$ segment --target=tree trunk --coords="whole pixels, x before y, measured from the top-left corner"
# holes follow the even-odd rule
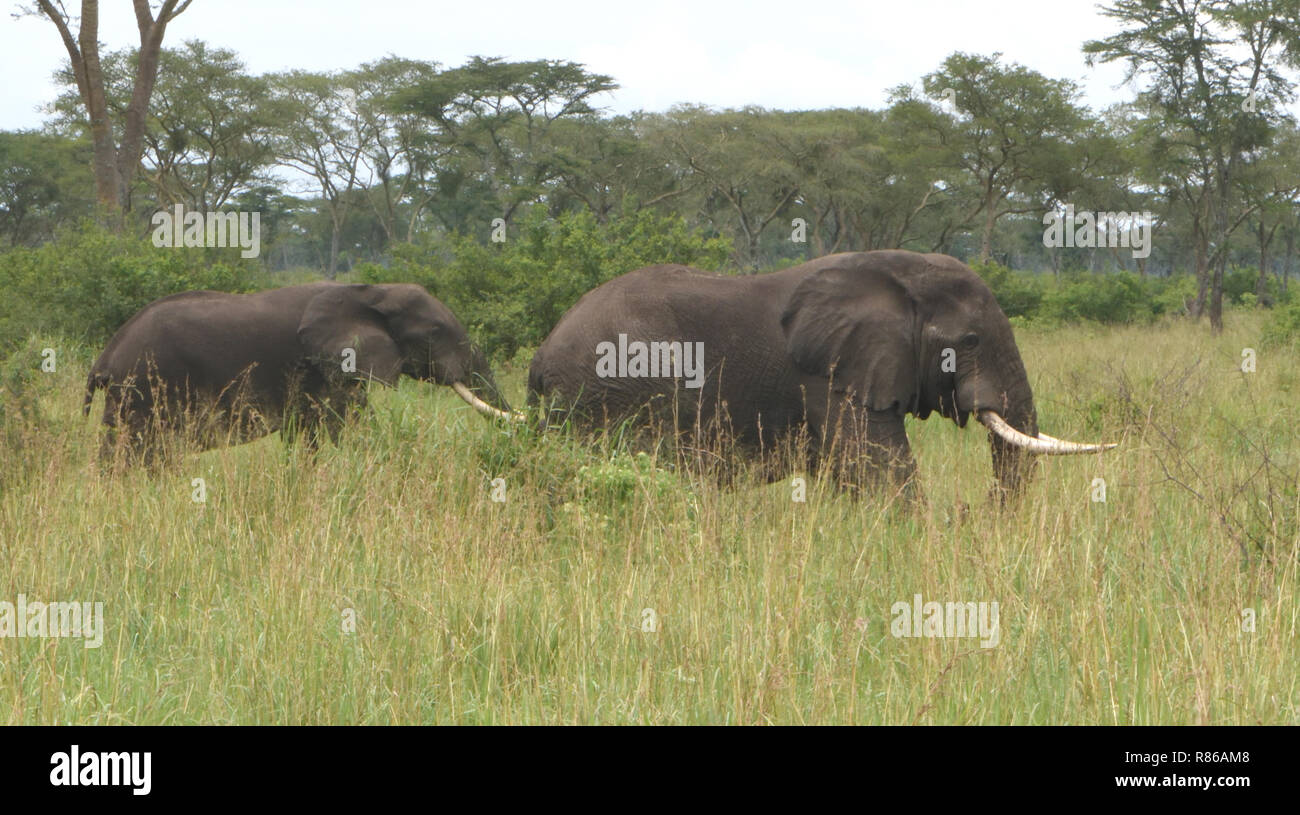
[[[167,24],[187,8],[192,0],[164,0],[155,19],[146,0],[134,0],[134,9],[140,40],[137,68],[132,94],[123,122],[123,141],[120,148],[114,143],[99,55],[97,0],[82,0],[79,34],[74,41],[62,5],[46,0],[37,0],[39,9],[55,26],[69,56],[81,99],[86,109],[93,146],[93,166],[97,200],[114,216],[118,227],[122,222],[120,216],[129,206],[129,188],[143,155],[145,130],[150,100],[157,76],[158,58]]]
[[[330,251],[327,272],[328,279],[335,280],[337,273],[337,267],[342,226],[342,218],[332,214],[331,220],[332,228]]]
[[[1258,232],[1259,248],[1259,275],[1256,282],[1255,292],[1257,300],[1257,306],[1262,307],[1271,305],[1267,290],[1267,271],[1269,264],[1269,250],[1278,225],[1274,225],[1272,229],[1265,231],[1263,218],[1261,218]]]
[[[1208,249],[1206,245],[1206,236],[1200,234],[1195,237],[1196,244],[1195,249],[1195,272],[1197,284],[1197,294],[1190,311],[1190,316],[1198,320],[1204,313],[1207,299],[1208,284],[1209,280],[1207,258]]]
[[[1222,297],[1224,270],[1227,261],[1226,252],[1223,252],[1214,266],[1209,313],[1211,329],[1214,334],[1219,334],[1223,330],[1222,307]]]
[[[981,247],[980,262],[986,262],[990,259],[991,253],[991,238],[994,228],[996,220],[995,208],[992,198],[991,191],[986,198],[986,212],[985,223],[981,240]]]
[[[1294,252],[1295,234],[1294,230],[1287,233],[1286,246],[1286,256],[1281,275],[1281,291],[1284,297],[1288,291],[1288,282],[1292,272],[1292,261]]]

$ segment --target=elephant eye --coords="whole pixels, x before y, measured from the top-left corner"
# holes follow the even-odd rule
[[[978,336],[974,333],[968,333],[962,338],[961,343],[962,347],[968,349],[972,349],[978,346],[980,341]]]

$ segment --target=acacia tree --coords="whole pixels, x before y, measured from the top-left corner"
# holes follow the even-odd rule
[[[677,184],[678,179],[642,142],[642,129],[649,114],[638,113],[631,116],[602,117],[593,114],[557,122],[552,135],[552,157],[557,169],[556,181],[548,195],[552,215],[576,208],[589,210],[600,224],[605,224],[615,215],[668,205],[691,190],[690,184]]]
[[[413,151],[413,159],[437,168],[437,180],[452,188],[473,187],[493,200],[499,216],[509,223],[522,205],[544,200],[550,191],[563,184],[563,158],[556,153],[556,135],[568,120],[596,115],[592,99],[617,87],[612,78],[587,71],[581,64],[558,60],[514,62],[476,56],[464,65],[425,77],[392,96],[392,109],[427,117],[430,134],[421,151]]]
[[[718,231],[737,236],[740,265],[752,267],[758,263],[759,245],[765,231],[787,212],[799,192],[800,168],[806,164],[806,147],[788,131],[788,122],[758,107],[718,111],[702,106],[678,106],[657,120],[649,135],[650,149],[658,151],[665,161],[676,164],[683,183],[696,187],[700,194],[696,198],[697,216]]]
[[[89,173],[89,145],[85,141],[32,131],[0,132],[0,238],[13,246],[38,244],[53,239],[57,227],[93,213],[92,180]]]
[[[929,251],[945,250],[956,231],[969,227],[970,203],[975,197],[967,179],[953,169],[957,164],[953,155],[953,146],[957,141],[952,130],[959,125],[928,101],[914,98],[898,88],[890,106],[884,112],[882,131],[886,172],[879,188],[887,194],[876,207],[883,215],[891,215],[894,223],[892,239],[887,244],[871,246],[876,248],[912,246]]]
[[[1256,281],[1255,293],[1260,305],[1269,305],[1267,281],[1271,250],[1279,231],[1285,232],[1300,210],[1300,135],[1292,122],[1278,133],[1269,147],[1245,169],[1240,179],[1241,197],[1250,221],[1251,231],[1255,240],[1259,269]],[[1285,262],[1290,262],[1289,251]]]
[[[115,137],[113,121],[109,114],[104,74],[99,56],[99,5],[97,0],[83,0],[79,19],[74,19],[61,0],[37,0],[37,10],[55,26],[68,54],[80,97],[85,107],[92,143],[95,184],[98,201],[118,217],[130,207],[129,188],[142,159],[149,102],[157,79],[159,54],[168,24],[188,8],[192,0],[163,0],[155,14],[147,0],[132,0],[140,39],[139,54],[131,95],[121,123],[120,145]]]
[[[362,161],[363,146],[375,140],[375,121],[361,116],[357,106],[357,95],[345,76],[293,71],[268,77],[273,116],[276,121],[272,141],[276,159],[281,165],[295,170],[310,178],[324,205],[331,228],[330,250],[326,266],[328,276],[333,279],[337,272],[341,240],[349,213],[361,202],[354,193],[368,186],[368,180],[360,177],[367,169]]]
[[[1300,0],[1115,0],[1101,12],[1126,26],[1120,33],[1084,44],[1088,63],[1118,61],[1126,63],[1128,81],[1143,76],[1148,82],[1138,98],[1152,113],[1152,148],[1189,210],[1199,291],[1191,312],[1198,317],[1208,308],[1212,332],[1222,331],[1222,284],[1232,233],[1245,220],[1234,201],[1238,176],[1255,152],[1267,143],[1280,115],[1281,105],[1292,98],[1293,85],[1279,70],[1283,61],[1294,66],[1300,59]]]
[[[816,257],[852,246],[856,249],[877,248],[869,241],[855,240],[855,225],[861,233],[861,216],[883,187],[887,171],[880,136],[880,115],[864,110],[830,110],[775,114],[788,120],[788,140],[800,142],[792,151],[800,181],[790,212],[805,218],[810,252]]]
[[[355,113],[358,123],[357,131],[369,137],[359,141],[361,163],[368,169],[368,200],[387,241],[411,241],[420,216],[434,197],[436,186],[429,182],[429,171],[438,165],[450,148],[440,141],[426,118],[405,109],[394,101],[398,94],[435,76],[439,69],[438,63],[390,57],[366,64],[341,76],[340,82],[355,94]]]
[[[921,80],[925,93],[932,98],[949,97],[955,103],[957,126],[948,131],[944,146],[975,193],[967,219],[979,223],[981,261],[990,258],[993,230],[1003,216],[1038,212],[1043,208],[1042,188],[1061,160],[1080,153],[1089,118],[1087,111],[1075,102],[1080,92],[1072,81],[1051,79],[1018,64],[1001,65],[999,53],[988,57],[957,52],[947,58],[939,69]],[[896,93],[896,103],[905,97]]]
[[[181,203],[200,212],[219,209],[232,197],[260,183],[271,159],[269,114],[266,108],[266,83],[261,78],[248,76],[234,51],[211,47],[199,40],[188,40],[181,49],[162,49],[159,57],[160,71],[145,129],[141,173],[153,189],[158,207]],[[124,49],[103,55],[102,61],[107,109],[115,121],[123,121],[130,99],[139,51]],[[53,108],[61,116],[55,125],[75,135],[85,131],[76,89],[60,96]],[[66,85],[76,86],[70,67],[61,74]]]

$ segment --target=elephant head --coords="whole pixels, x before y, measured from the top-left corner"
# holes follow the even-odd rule
[[[512,411],[494,380],[484,353],[471,343],[464,328],[449,309],[416,284],[389,284],[385,285],[342,285],[328,289],[310,301],[298,325],[298,338],[308,355],[317,360],[329,377],[372,378],[390,385],[402,374],[452,387],[460,397],[484,415],[517,420],[520,416]]]
[[[945,255],[922,255],[906,252],[874,252],[832,256],[794,289],[781,317],[789,353],[802,371],[829,378],[832,390],[870,410],[925,418],[935,411],[963,428],[972,414],[989,429],[994,474],[1005,492],[1014,492],[1025,482],[1033,463],[1032,455],[1095,452],[1115,446],[1078,444],[1040,435],[1031,387],[1009,323],[987,285],[963,263]]]

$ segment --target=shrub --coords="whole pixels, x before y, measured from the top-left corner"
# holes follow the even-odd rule
[[[1266,345],[1283,345],[1300,340],[1300,299],[1275,308],[1269,321],[1264,328],[1263,338]]]
[[[990,260],[983,263],[974,263],[970,266],[989,286],[1002,309],[1008,317],[1031,317],[1038,311],[1044,297],[1045,286],[1038,280],[1036,275],[1017,273],[995,261]]]
[[[1195,278],[1189,274],[1175,277],[1147,279],[1153,293],[1151,307],[1154,315],[1173,314],[1185,314],[1187,310],[1187,303],[1195,298],[1197,287]]]
[[[1239,267],[1234,267],[1225,271],[1223,282],[1223,297],[1226,304],[1239,306],[1245,304],[1244,299],[1245,295],[1250,294],[1253,301],[1259,270]]]
[[[543,207],[534,207],[511,230],[505,243],[484,244],[466,236],[454,236],[438,244],[397,247],[389,267],[369,263],[358,267],[357,278],[366,282],[413,282],[425,286],[454,311],[485,352],[499,360],[514,357],[520,348],[538,346],[561,317],[582,295],[609,279],[643,266],[664,263],[681,263],[709,270],[720,270],[733,249],[727,242],[689,229],[683,219],[642,212],[601,224],[587,211],[550,218]]]
[[[0,350],[13,348],[33,332],[55,334],[95,344],[102,343],[144,305],[168,294],[195,289],[248,291],[261,281],[256,261],[239,259],[237,250],[183,250],[155,248],[147,238],[116,234],[87,222],[82,227],[38,248],[19,248],[0,254],[0,289],[6,293],[0,304]]]
[[[1105,323],[1149,322],[1153,316],[1149,293],[1139,277],[1129,271],[1110,274],[1087,274],[1073,275],[1045,298],[1044,309],[1048,317],[1065,321],[1084,319]]]

